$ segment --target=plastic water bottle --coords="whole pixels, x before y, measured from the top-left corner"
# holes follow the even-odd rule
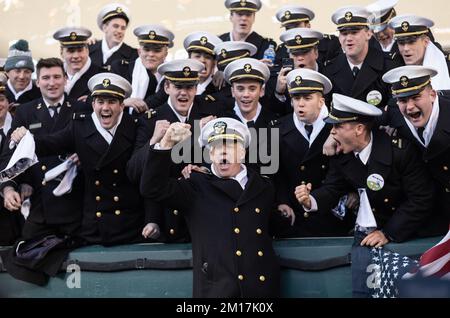
[[[266,59],[271,61],[271,65],[273,65],[275,61],[276,54],[274,45],[272,44],[270,44],[268,48],[264,51],[263,59]]]

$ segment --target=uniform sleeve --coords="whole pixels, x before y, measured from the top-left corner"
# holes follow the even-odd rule
[[[36,154],[38,157],[43,156],[57,155],[59,154],[76,153],[75,144],[75,137],[76,135],[74,131],[74,121],[71,121],[69,125],[65,128],[57,132],[52,134],[46,135],[35,136]]]
[[[156,150],[150,147],[144,166],[140,183],[140,190],[142,195],[146,198],[152,199],[158,202],[162,202],[172,208],[182,209],[188,211],[195,196],[195,188],[192,182],[192,178],[187,180],[170,178],[170,166],[172,163],[170,150]]]
[[[383,229],[386,234],[396,242],[401,242],[410,238],[430,215],[433,204],[433,192],[434,194],[433,182],[423,162],[419,156],[420,151],[410,142],[405,150],[393,149],[397,152],[394,164],[399,171],[402,179],[401,182],[404,188],[404,192],[407,198],[398,208],[386,224]]]

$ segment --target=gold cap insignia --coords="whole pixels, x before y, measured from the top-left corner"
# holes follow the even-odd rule
[[[222,49],[221,52],[221,56],[225,59],[227,56],[227,51],[224,49]]]
[[[402,22],[401,26],[403,31],[406,32],[408,31],[410,26],[409,22],[405,21],[403,22]]]
[[[124,10],[120,7],[117,7],[116,10],[117,13],[122,13],[123,11]]]
[[[191,71],[190,67],[186,66],[185,68],[184,66],[183,73],[185,77],[189,77],[191,75]]]
[[[220,122],[215,123],[213,127],[215,134],[223,134],[225,133],[227,128],[227,124],[224,122],[220,121]]]
[[[404,76],[403,75],[400,79],[400,83],[403,87],[407,87],[409,83],[409,81],[408,77]]]
[[[352,20],[353,16],[352,12],[349,12],[345,13],[345,19],[348,23],[349,22]]]
[[[200,38],[200,42],[204,47],[208,42],[208,41],[207,37],[203,36]]]
[[[246,64],[244,67],[244,71],[247,73],[250,73],[252,70],[252,66],[250,64]]]
[[[156,38],[156,32],[154,31],[150,31],[149,34],[149,39],[151,39],[152,40]]]
[[[240,3],[241,7],[245,7],[247,5],[247,1],[245,0],[241,0]]]
[[[102,85],[106,88],[110,86],[111,85],[111,81],[108,79],[104,79],[102,83]]]
[[[291,12],[290,11],[286,11],[284,15],[285,19],[288,20],[289,20],[291,16]]]
[[[297,76],[295,79],[296,86],[297,84],[298,86],[301,85],[302,81],[302,77],[301,76]]]
[[[295,38],[297,44],[300,45],[302,42],[302,37],[299,35],[298,34]]]
[[[70,34],[70,38],[73,42],[74,41],[77,39],[77,33],[75,32],[71,32]]]

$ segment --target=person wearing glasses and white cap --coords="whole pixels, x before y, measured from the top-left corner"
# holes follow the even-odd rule
[[[144,219],[144,202],[140,195],[137,185],[131,182],[126,173],[126,167],[136,147],[139,132],[144,129],[144,122],[137,118],[133,119],[124,109],[123,101],[131,94],[131,84],[125,79],[113,73],[99,73],[91,78],[88,84],[93,100],[92,104],[93,114],[76,114],[70,124],[58,132],[43,136],[35,136],[36,154],[40,157],[46,155],[64,152],[76,152],[80,160],[85,182],[83,205],[83,220],[79,236],[88,244],[114,245],[139,242],[143,239]],[[17,143],[21,140],[28,130],[24,127],[20,127],[13,132],[11,139]]]
[[[449,71],[446,58],[442,51],[431,41],[429,34],[429,30],[435,23],[431,20],[423,17],[411,15],[401,15],[391,20],[390,25],[395,31],[395,37],[398,44],[400,53],[403,58],[404,65],[419,65],[432,68],[438,70],[438,74],[432,78],[433,88],[440,91],[450,91],[450,80]]]
[[[352,226],[345,223],[349,218],[348,214],[345,222],[332,214],[330,210],[321,210],[316,213],[306,213],[299,204],[294,194],[296,187],[304,183],[310,183],[319,188],[325,178],[329,165],[329,157],[325,156],[322,151],[323,145],[329,136],[332,126],[323,121],[329,114],[325,101],[325,95],[331,91],[333,85],[326,77],[315,71],[307,69],[297,69],[290,72],[287,76],[288,90],[291,97],[291,106],[295,112],[278,120],[280,153],[280,168],[275,177],[278,208],[289,221],[280,223],[282,237],[346,236]]]
[[[400,242],[413,238],[431,215],[433,200],[433,183],[414,144],[403,139],[393,139],[383,131],[374,128],[375,118],[382,116],[382,111],[373,105],[339,94],[333,94],[333,106],[325,122],[333,125],[331,135],[337,141],[339,155],[330,159],[330,168],[322,185],[313,191],[311,183],[298,186],[295,192],[298,201],[310,214],[319,209],[330,210],[337,204],[339,199],[349,191],[358,191],[360,200],[355,229],[355,244],[372,247],[380,247],[390,242]]]
[[[90,94],[87,84],[91,77],[102,71],[101,67],[93,64],[89,56],[88,41],[92,34],[90,30],[80,27],[64,27],[54,33],[53,38],[60,42],[60,48],[61,56],[64,62],[66,72],[68,76],[65,91],[69,98],[73,100],[79,100],[85,102]]]
[[[336,11],[332,16],[332,20],[337,26],[340,41],[345,54],[341,54],[325,66],[323,74],[327,76],[333,83],[333,92],[352,97],[371,104],[381,108],[385,107],[391,95],[386,85],[381,79],[382,74],[395,67],[392,60],[386,59],[383,53],[379,50],[370,46],[369,41],[372,36],[369,26],[368,18],[371,14],[363,7],[343,7]]]
[[[210,105],[200,102],[196,97],[197,86],[200,80],[200,75],[204,68],[204,64],[196,60],[190,59],[183,59],[181,60],[174,60],[163,64],[158,68],[158,72],[165,77],[164,85],[164,89],[168,96],[166,103],[158,108],[154,113],[148,113],[146,122],[147,126],[145,138],[140,138],[145,142],[140,144],[141,148],[134,154],[128,165],[128,174],[134,182],[139,183],[142,176],[143,163],[147,159],[149,145],[153,145],[160,141],[171,124],[177,122],[190,124],[193,131],[197,122],[207,117],[209,120],[223,112],[222,110],[218,111]],[[167,205],[161,205],[159,208],[156,203],[152,205],[153,219],[158,221],[160,233],[159,241],[176,243],[188,242],[190,238],[186,224],[179,210],[170,210]],[[181,163],[171,164],[170,173],[171,177],[179,177],[185,164]],[[192,157],[188,163],[194,162],[194,151],[192,151]]]
[[[188,223],[192,237],[193,263],[193,297],[216,298],[258,297],[256,298],[279,297],[280,287],[280,271],[277,259],[273,248],[268,226],[274,202],[275,192],[270,180],[262,177],[247,167],[244,161],[251,137],[249,129],[242,122],[229,118],[218,118],[207,123],[201,131],[199,142],[209,150],[209,157],[212,161],[211,174],[192,172],[190,179],[176,179],[170,177],[171,151],[174,146],[191,136],[190,125],[175,123],[169,126],[161,142],[148,149],[148,159],[145,163],[141,186],[141,190],[143,195],[168,204],[175,209],[181,210]]]
[[[233,31],[220,35],[220,38],[224,41],[245,41],[257,46],[257,52],[253,58],[261,60],[264,58],[264,53],[271,45],[275,51],[277,44],[271,39],[263,37],[256,32],[251,30],[256,19],[256,13],[261,9],[262,5],[261,0],[225,0],[225,6],[230,12],[230,20],[233,26]],[[270,61],[264,61],[268,63]]]
[[[133,90],[131,97],[125,100],[125,107],[131,107],[136,113],[143,113],[151,108],[155,109],[165,103],[167,98],[163,88],[163,76],[157,72],[158,67],[164,63],[167,57],[169,48],[173,47],[173,42],[175,37],[173,33],[162,25],[143,25],[134,29],[134,33],[139,43],[138,53],[139,57],[132,61],[115,61],[112,65],[112,72],[120,75],[128,80],[132,84]]]
[[[111,65],[113,61],[117,60],[130,62],[136,59],[138,55],[137,50],[124,43],[124,39],[126,31],[130,22],[130,13],[129,8],[122,4],[118,3],[112,3],[103,7],[98,14],[97,19],[97,24],[99,28],[104,34],[103,39],[89,46],[89,54],[93,63],[109,71],[111,70]]]
[[[215,47],[223,41],[215,35],[204,31],[200,32],[195,32],[188,35],[184,41],[184,47],[188,53],[190,58],[199,61],[204,64],[205,68],[199,75],[200,81],[197,87],[197,96],[199,96],[203,99],[209,95],[218,92],[219,90],[213,83],[213,78],[216,67],[216,58]]]
[[[305,7],[298,5],[285,5],[276,12],[276,18],[281,23],[281,27],[284,27],[286,31],[296,28],[311,28],[311,21],[316,17],[313,11]],[[332,59],[342,52],[338,37],[328,34],[324,34],[318,45],[318,51],[319,55],[318,59],[320,65]],[[283,58],[289,58],[289,53],[284,43],[282,43],[277,47],[277,51],[275,65],[282,66],[282,62]]]
[[[450,165],[450,139],[448,134],[450,125],[450,102],[444,97],[440,96],[433,87],[432,80],[438,73],[435,69],[422,66],[411,65],[394,69],[384,75],[383,80],[392,86],[393,97],[396,101],[398,107],[390,107],[391,126],[397,129],[399,135],[411,141],[421,149],[422,157],[437,186],[437,197],[434,216],[435,220],[430,223],[432,234],[437,235],[443,234],[447,231],[450,218],[450,193],[449,189],[450,176],[448,172]]]

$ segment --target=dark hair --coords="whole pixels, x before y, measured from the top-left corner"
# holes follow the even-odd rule
[[[64,64],[62,60],[58,58],[46,58],[44,59],[40,59],[38,62],[36,67],[37,71],[37,76],[39,79],[40,71],[43,68],[45,68],[60,67],[65,77],[66,75],[66,73],[64,68]]]

